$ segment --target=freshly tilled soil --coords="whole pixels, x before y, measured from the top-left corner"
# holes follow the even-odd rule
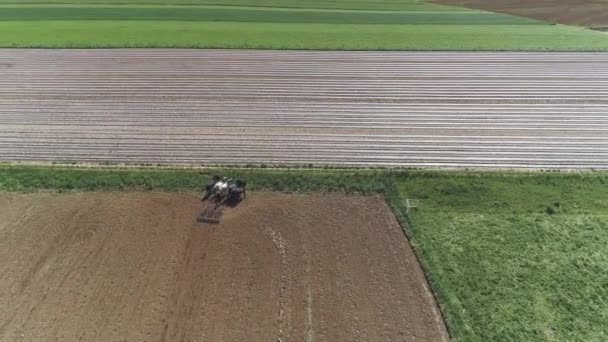
[[[538,19],[554,23],[602,28],[608,28],[608,0],[490,0],[435,0],[435,2],[443,4],[464,6],[472,8],[504,13]]]
[[[219,225],[197,224],[195,218],[202,206],[194,194],[136,192],[108,193],[36,194],[4,194],[0,196],[0,329],[0,341],[84,340],[92,341],[446,341],[448,337],[438,309],[413,252],[389,208],[381,198],[332,194],[295,195],[259,192],[252,194],[236,208],[227,209]]]
[[[72,50],[0,49],[0,60],[8,66],[0,69],[0,160],[7,162],[194,165],[237,165],[369,167],[576,169],[608,169],[608,53],[578,53],[299,51],[155,49],[104,49]]]

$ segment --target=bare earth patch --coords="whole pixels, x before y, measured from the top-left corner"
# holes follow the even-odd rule
[[[434,2],[442,4],[463,6],[466,7],[516,15],[526,17],[535,18],[554,23],[592,27],[608,27],[608,0],[491,0],[434,0]]]
[[[416,258],[388,206],[380,198],[331,194],[294,195],[260,192],[251,194],[241,205],[227,211],[219,225],[212,226],[195,223],[195,217],[202,206],[194,194],[126,192],[122,193],[26,194],[1,194],[0,202],[0,341],[78,340],[91,341],[358,341],[446,341],[447,334],[435,303]]]

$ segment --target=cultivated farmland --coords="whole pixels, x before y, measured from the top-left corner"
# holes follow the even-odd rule
[[[267,226],[279,232],[289,246],[325,246],[317,251],[323,263],[302,257],[301,249],[287,248],[292,261],[312,260],[310,275],[322,275],[327,268],[341,270],[367,287],[389,270],[391,277],[402,272],[409,278],[415,275],[407,246],[393,256],[391,248],[403,242],[379,198],[332,194],[280,195],[259,191],[263,189],[305,192],[336,190],[384,195],[409,234],[426,267],[453,336],[459,341],[603,341],[608,324],[606,304],[608,222],[607,173],[595,172],[559,173],[496,173],[392,171],[385,170],[187,169],[133,169],[64,167],[0,166],[0,189],[14,191],[49,189],[61,191],[146,189],[192,191],[207,181],[206,175],[217,173],[247,179],[252,193],[238,207],[227,211],[220,226],[207,232],[191,224],[201,208],[193,194],[147,192],[2,194],[0,242],[8,245],[1,260],[7,263],[4,281],[10,284],[29,277],[28,291],[14,297],[14,301],[32,304],[47,290],[72,305],[85,320],[60,311],[57,321],[44,321],[41,314],[52,311],[52,296],[34,307],[29,322],[39,321],[41,327],[27,332],[38,335],[54,324],[59,328],[68,325],[88,337],[97,333],[105,341],[119,335],[134,336],[166,329],[155,325],[153,319],[174,318],[163,305],[175,299],[163,299],[166,292],[181,293],[184,300],[168,307],[183,308],[181,324],[167,319],[167,336],[198,334],[210,319],[198,302],[213,303],[213,317],[235,316],[228,324],[202,333],[237,337],[243,332],[236,328],[230,336],[231,324],[251,324],[264,334],[274,334],[272,323],[252,322],[228,303],[223,311],[216,306],[227,298],[243,299],[247,293],[261,293],[268,283],[255,281],[251,291],[230,298],[230,290],[245,287],[240,278],[211,301],[208,296],[227,280],[224,276],[210,286],[195,275],[217,274],[219,260],[231,260],[224,272],[240,270],[251,275],[245,255],[258,265],[277,265],[278,261],[262,263],[271,257],[263,247]],[[321,336],[377,336],[378,326],[353,332],[339,324],[334,328],[317,322],[324,307],[313,290],[313,324],[318,341]],[[88,297],[96,289],[94,279],[98,279],[112,291],[97,309],[112,313],[99,330],[87,328],[102,319],[91,303],[98,297]],[[318,277],[311,284],[324,283],[324,297],[348,302],[346,294],[359,294],[355,287],[327,285],[332,276]],[[370,308],[367,293],[355,309],[337,306],[348,315],[362,310],[371,321],[358,316],[361,328],[383,314]],[[132,321],[128,332],[116,317],[124,317],[136,306],[158,308],[142,321]],[[385,281],[369,292],[376,296],[390,288],[407,297],[412,287],[400,281]],[[63,265],[73,265],[83,278],[67,275],[64,285],[82,284],[76,294],[52,286],[65,275]],[[390,335],[395,317],[402,315],[404,308],[397,300],[385,307],[392,313],[386,333]],[[2,321],[12,334],[25,330],[23,320]],[[190,288],[181,281],[163,286],[171,277],[162,270],[176,270],[175,279],[191,276]],[[406,215],[403,200],[409,197],[421,200],[418,207]],[[125,290],[146,282],[138,304],[131,300],[134,295]],[[421,297],[415,295],[401,301],[408,309],[417,308]],[[193,269],[194,259],[208,250],[200,269]],[[20,318],[29,316],[24,307],[11,306]],[[122,295],[125,304],[111,308],[117,295]],[[265,310],[269,308],[252,295],[248,298]],[[111,257],[92,257],[96,255],[122,255],[127,262]],[[406,337],[417,324],[404,324]],[[385,304],[385,297],[379,296],[373,309]],[[334,316],[330,321],[339,323],[348,316]],[[347,284],[334,272],[333,278],[341,285]],[[117,280],[127,274],[135,275],[122,283]],[[181,257],[192,261],[186,271]],[[296,285],[296,299],[305,296]],[[30,268],[27,259],[41,262]],[[52,285],[45,290],[36,280]],[[14,226],[26,227],[22,230],[1,228]],[[177,256],[175,265],[165,259]],[[307,307],[305,302],[298,302],[299,308]],[[406,263],[402,269],[396,258]],[[355,262],[366,267],[350,267]],[[30,300],[25,293],[37,294]],[[147,270],[143,274],[132,269]]]
[[[550,22],[572,25],[579,25],[604,30],[608,30],[608,0],[602,0],[495,0],[491,1],[479,0],[438,0],[434,2],[453,5],[465,6],[470,8],[481,9],[489,11],[507,13],[524,17],[534,18]]]
[[[0,49],[0,162],[93,163],[74,167],[0,165],[0,190],[32,193],[0,193],[0,340],[175,341],[183,340],[338,341],[448,341],[448,329],[456,341],[608,341],[608,219],[608,174],[590,169],[608,169],[608,53],[608,35],[583,28],[552,24],[539,19],[603,28],[602,0],[580,12],[572,0],[551,0],[557,9],[538,7],[538,1],[465,1],[470,6],[487,6],[506,13],[523,13],[528,18],[413,0],[225,0],[28,0],[0,0],[0,47],[60,49]],[[234,208],[218,199],[201,204],[195,191],[216,174],[247,181],[248,196]],[[410,171],[395,168],[544,169],[539,173]],[[203,206],[225,211],[218,226],[195,222]],[[162,49],[137,50],[124,47],[270,49],[274,51]],[[303,50],[432,50],[436,52],[308,51]],[[259,168],[189,168],[204,165],[263,166]],[[546,169],[578,169],[564,175]],[[97,166],[125,162],[129,167]]]
[[[608,168],[608,54],[574,54],[310,52],[159,50],[2,50],[0,75],[0,151],[4,161],[155,163],[190,165],[236,164],[441,167],[581,168]]]
[[[1,194],[0,199],[0,265],[2,272],[0,298],[0,340],[6,341],[51,339],[113,341],[136,340],[167,341],[185,340],[336,341],[368,340],[447,341],[447,334],[438,309],[414,254],[388,206],[380,198],[342,195],[292,195],[257,192],[223,217],[221,224],[211,227],[194,223],[201,203],[194,194],[127,193],[27,194]]]
[[[244,0],[224,2],[219,6],[216,1],[162,1],[156,0],[104,1],[100,4],[95,1],[75,0],[68,1],[40,0],[25,4],[8,0],[0,0],[0,47],[54,47],[58,48],[141,47],[298,49],[359,50],[509,50],[608,51],[608,38],[603,34],[575,27],[555,26],[538,20],[409,0],[367,2],[342,0],[333,2],[311,1],[264,1]]]

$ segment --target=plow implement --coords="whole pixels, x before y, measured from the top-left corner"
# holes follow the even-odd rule
[[[223,212],[223,205],[210,204],[203,209],[197,218],[197,222],[217,224],[220,222],[220,218]]]

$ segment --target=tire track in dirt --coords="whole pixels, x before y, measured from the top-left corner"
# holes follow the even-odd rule
[[[313,306],[314,308],[314,300],[312,286],[312,273],[313,269],[312,262],[312,253],[310,244],[312,240],[312,232],[309,228],[302,230],[302,244],[304,264],[304,282],[306,289],[306,312],[307,316],[306,327],[305,342],[314,342],[315,338],[314,315]],[[304,218],[303,216],[298,216],[296,221],[302,222]]]
[[[264,233],[272,242],[277,250],[280,258],[279,293],[278,304],[279,308],[278,317],[278,341],[283,342],[286,328],[286,306],[285,302],[286,298],[287,282],[286,280],[288,267],[287,251],[287,247],[281,234],[266,226],[264,229]]]

